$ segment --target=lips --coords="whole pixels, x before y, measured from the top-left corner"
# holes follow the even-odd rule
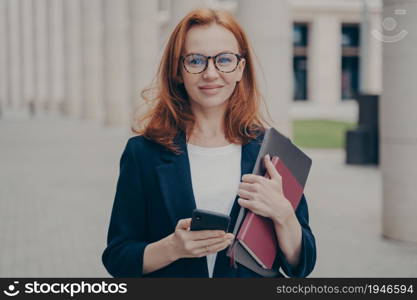
[[[224,87],[221,85],[203,85],[205,86],[201,86],[198,88],[203,89],[214,89]]]
[[[220,92],[220,91],[223,86],[219,85],[203,85],[205,86],[200,86],[199,89],[200,89],[202,93],[209,95],[214,95]]]

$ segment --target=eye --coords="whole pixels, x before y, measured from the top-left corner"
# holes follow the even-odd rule
[[[202,60],[200,59],[193,59],[188,63],[197,65],[199,64],[202,64]]]
[[[191,55],[187,57],[186,58],[186,63],[191,66],[197,66],[205,64],[205,60],[204,57],[197,55]]]
[[[218,55],[217,62],[219,64],[226,65],[231,63],[235,60],[235,56],[230,54],[224,54],[219,56]]]

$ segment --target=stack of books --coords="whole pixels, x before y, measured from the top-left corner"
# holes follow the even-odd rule
[[[231,263],[236,266],[236,262],[239,263],[265,277],[272,277],[278,274],[278,268],[274,268],[273,265],[278,253],[278,243],[273,223],[271,219],[257,215],[251,211],[241,207],[233,232],[236,237],[235,241],[229,248],[227,254],[231,259]],[[273,128],[269,128],[265,133],[264,137],[253,172],[255,174],[269,177],[263,162],[263,158],[266,154],[270,155],[272,163],[282,178],[282,183],[283,193],[285,197],[291,204],[295,211],[302,197],[312,162],[310,158],[286,137]]]

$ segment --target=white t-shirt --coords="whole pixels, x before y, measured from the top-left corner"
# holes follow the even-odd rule
[[[188,153],[190,164],[192,182],[192,186],[197,208],[214,211],[229,215],[231,211],[237,192],[240,181],[241,169],[241,145],[235,144],[219,147],[203,147],[190,144],[187,144]],[[208,270],[210,279],[212,277],[217,254],[218,253],[207,255]]]

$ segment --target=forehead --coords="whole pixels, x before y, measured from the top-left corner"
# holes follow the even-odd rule
[[[238,43],[233,33],[225,28],[219,25],[215,24],[209,25],[199,25],[191,27],[187,33],[184,46],[184,54],[193,53],[198,53],[210,56],[210,55],[214,55],[224,51],[228,51],[238,53],[239,49]]]

